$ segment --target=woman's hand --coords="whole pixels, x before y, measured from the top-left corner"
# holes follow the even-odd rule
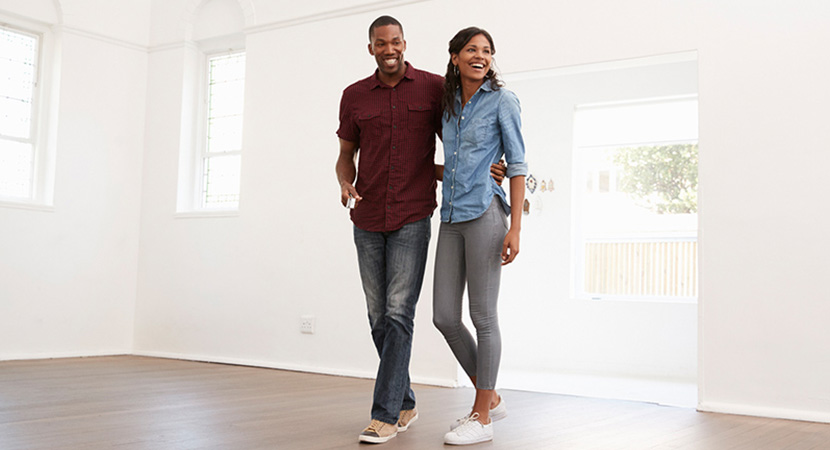
[[[518,229],[511,228],[505,237],[501,256],[502,258],[502,266],[509,264],[515,259],[519,252],[519,248],[520,234]]]

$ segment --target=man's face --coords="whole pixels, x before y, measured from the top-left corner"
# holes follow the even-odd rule
[[[406,49],[406,45],[401,28],[396,25],[385,25],[373,29],[371,40],[368,47],[369,53],[375,57],[380,72],[385,75],[392,77],[403,74],[406,69],[404,58],[404,52]]]

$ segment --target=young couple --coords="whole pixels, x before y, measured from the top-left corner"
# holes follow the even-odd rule
[[[460,445],[492,440],[493,422],[506,416],[506,406],[495,390],[501,347],[497,308],[501,266],[511,263],[518,254],[526,167],[518,98],[503,87],[491,66],[496,47],[487,31],[473,27],[459,31],[449,43],[449,61],[445,77],[418,70],[403,59],[406,46],[402,25],[393,17],[381,16],[369,26],[369,52],[377,62],[376,73],[345,88],[340,104],[340,152],[336,167],[343,205],[353,205],[354,238],[373,340],[380,358],[375,385],[370,425],[359,435],[360,442],[383,443],[405,430],[419,417],[410,383],[409,366],[415,311],[425,270],[437,181],[442,181],[441,220],[434,273],[433,320],[477,390],[472,410],[452,425],[443,442]],[[462,323],[462,295],[467,286],[471,318],[476,330],[475,338]],[[443,137],[445,166],[434,164],[435,134]],[[499,184],[506,170],[496,162],[503,158],[507,161],[506,175],[510,180],[510,201]]]

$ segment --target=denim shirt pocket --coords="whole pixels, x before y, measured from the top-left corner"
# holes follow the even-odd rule
[[[470,142],[476,145],[476,147],[481,148],[484,144],[497,135],[498,131],[495,119],[491,118],[476,118],[470,125],[470,129],[468,134],[470,137]]]

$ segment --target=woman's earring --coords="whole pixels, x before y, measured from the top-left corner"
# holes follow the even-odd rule
[[[454,74],[455,76],[459,76],[459,70],[457,65],[454,65],[453,68]]]

